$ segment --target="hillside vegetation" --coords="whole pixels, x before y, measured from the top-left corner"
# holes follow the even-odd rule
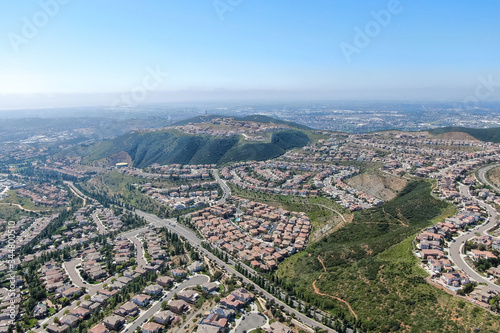
[[[148,132],[133,132],[116,138],[112,140],[102,142],[95,146],[85,160],[91,162],[107,158],[121,152],[126,152],[130,157],[136,167],[143,168],[154,163],[165,164],[177,163],[182,164],[220,164],[228,162],[255,160],[259,161],[277,157],[283,154],[289,149],[305,146],[310,142],[309,138],[305,133],[295,130],[284,130],[273,133],[269,143],[242,143],[241,139],[235,136],[222,138],[204,135],[191,135],[172,130],[163,130]]]
[[[382,206],[355,213],[353,222],[334,233],[313,244],[305,251],[291,257],[280,265],[277,274],[279,283],[286,289],[312,304],[360,326],[371,332],[389,332],[393,331],[420,332],[472,332],[475,327],[481,328],[481,332],[499,332],[500,321],[488,312],[450,295],[426,283],[427,274],[418,266],[418,262],[412,253],[412,241],[415,234],[424,227],[455,213],[454,207],[434,198],[430,194],[431,186],[427,181],[410,182],[396,198]]]
[[[500,167],[496,167],[492,169],[487,173],[488,180],[495,185],[500,186]]]
[[[442,128],[433,129],[429,130],[430,133],[435,135],[440,134],[452,132],[461,132],[466,133],[481,141],[500,143],[500,127],[492,128],[477,128],[455,127],[446,127]]]

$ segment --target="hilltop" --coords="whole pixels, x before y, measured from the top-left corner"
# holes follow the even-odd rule
[[[306,132],[298,128],[292,123],[276,121],[272,118],[260,116],[250,116],[241,120],[211,116],[206,118],[196,117],[206,121],[195,123],[191,118],[185,125],[178,123],[172,127],[153,131],[135,131],[100,143],[91,148],[90,152],[86,158],[86,162],[117,160],[113,156],[118,154],[133,162],[134,166],[142,168],[154,163],[165,164],[177,163],[182,164],[222,164],[232,162],[255,160],[259,161],[274,158],[284,154],[287,150],[307,145],[311,140]]]
[[[477,139],[481,141],[499,143],[500,141],[500,127],[492,128],[478,128],[456,127],[445,127],[443,128],[438,128],[429,130],[428,132],[435,135],[454,132],[457,133],[464,133],[468,134]]]
[[[311,130],[310,127],[293,122],[286,121],[278,119],[263,115],[248,115],[250,116],[238,117],[229,117],[237,121],[255,122],[262,123],[267,123],[280,124],[287,125],[294,128],[305,130]],[[182,126],[191,123],[195,124],[208,122],[215,119],[220,118],[230,118],[226,116],[216,115],[203,115],[201,116],[197,116],[184,120],[175,123],[171,126]]]

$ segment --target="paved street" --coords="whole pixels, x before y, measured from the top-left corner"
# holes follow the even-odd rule
[[[223,191],[223,195],[222,198],[216,203],[225,203],[227,199],[229,199],[231,196],[231,192],[229,187],[225,181],[220,178],[219,173],[217,169],[212,169],[212,173],[215,179],[221,187]]]
[[[491,186],[494,190],[500,193],[500,188],[489,181],[486,176],[488,171],[496,167],[500,166],[500,164],[493,164],[480,169],[479,171],[478,169],[478,176],[481,183]]]
[[[197,275],[187,280],[183,281],[183,282],[175,287],[163,298],[153,304],[148,310],[144,312],[130,325],[125,327],[125,329],[121,332],[125,333],[129,332],[133,332],[146,321],[148,321],[157,312],[161,309],[161,303],[164,301],[169,301],[173,298],[176,293],[178,293],[184,289],[190,287],[195,287],[196,285],[200,285],[206,282],[209,282],[209,278],[205,275]]]
[[[93,284],[89,284],[83,280],[81,276],[78,272],[76,266],[81,264],[82,262],[81,258],[75,258],[70,261],[64,262],[63,267],[68,275],[73,284],[74,284],[78,287],[85,287],[88,293],[92,295],[96,293],[98,290],[102,289],[102,283],[94,285]]]
[[[136,262],[138,266],[142,268],[146,266],[147,262],[144,255],[144,250],[142,242],[137,238],[137,236],[140,232],[138,232],[134,234],[128,234],[130,235],[126,237],[134,244],[134,246],[137,252],[136,257]],[[141,231],[144,232],[148,229]],[[144,228],[139,229],[143,230]]]
[[[93,221],[96,223],[99,233],[99,234],[103,234],[107,233],[107,229],[103,224],[97,213],[94,211],[92,214]]]

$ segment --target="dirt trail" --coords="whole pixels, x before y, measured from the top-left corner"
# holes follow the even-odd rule
[[[314,205],[325,208],[340,216],[340,217],[343,221],[344,223],[348,223],[347,222],[344,216],[338,211],[332,208],[322,204],[314,204]]]
[[[19,209],[29,212],[35,212],[35,213],[47,211],[48,210],[30,210],[25,208],[18,204],[12,203],[0,203],[0,205],[6,205],[18,207]]]
[[[313,283],[314,292],[319,295],[324,296],[326,296],[337,300],[345,304],[348,308],[350,312],[354,315],[357,320],[358,318],[358,317],[348,302],[338,297],[325,294],[320,292],[316,285],[316,282],[320,280],[324,273],[326,273],[326,268],[323,261],[321,259],[318,254],[317,260],[318,259],[319,260],[322,266],[324,271]]]
[[[398,225],[399,227],[400,223],[382,222],[365,222],[367,221],[363,222],[360,221],[355,223],[371,224],[382,224],[397,225]]]
[[[393,216],[385,211],[385,208],[382,209],[385,214],[401,223],[403,226],[408,227],[409,227],[409,225],[405,223],[400,219],[396,217]],[[398,213],[401,214],[401,212]]]

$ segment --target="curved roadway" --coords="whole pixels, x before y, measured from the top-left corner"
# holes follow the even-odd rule
[[[496,167],[499,167],[500,165],[500,164],[493,164],[480,169],[479,169],[477,174],[480,181],[484,184],[486,184],[490,186],[496,191],[500,193],[500,188],[490,182],[487,177],[487,172]]]
[[[225,203],[227,199],[229,199],[231,196],[231,191],[229,187],[225,181],[220,178],[219,174],[217,169],[212,169],[212,173],[215,179],[221,187],[223,191],[223,195],[222,198],[216,203]]]
[[[450,259],[472,279],[478,282],[484,282],[493,290],[500,292],[500,286],[493,283],[470,267],[465,261],[465,255],[462,255],[463,244],[475,236],[475,233],[485,233],[497,224],[498,220],[498,213],[492,206],[476,199],[469,193],[469,186],[460,185],[460,190],[461,194],[474,200],[483,208],[488,212],[488,218],[486,222],[456,238],[454,242],[451,243],[449,250]],[[483,169],[491,168],[490,166],[479,170],[478,175],[484,175],[489,169],[485,171]]]

